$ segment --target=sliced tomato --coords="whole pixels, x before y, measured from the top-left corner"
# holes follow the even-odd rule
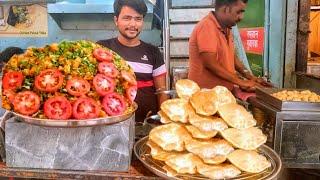
[[[15,111],[24,115],[31,115],[35,113],[39,110],[40,106],[40,97],[35,93],[31,91],[24,91],[16,94],[13,101],[14,109]]]
[[[58,70],[52,69],[48,69],[40,72],[40,73],[35,79],[35,86],[38,90],[46,92],[54,92],[56,91],[62,86],[63,82],[63,77],[62,73]]]
[[[113,116],[119,115],[123,114],[123,113],[126,109],[126,104],[123,96],[120,95],[116,93],[111,93],[107,95],[103,98],[102,104],[104,109],[108,115]]]
[[[44,113],[48,118],[53,119],[61,119],[63,120],[68,119],[71,117],[72,113],[72,108],[71,104],[66,97],[62,96],[54,96],[45,101],[44,106]]]
[[[104,61],[111,62],[113,59],[113,55],[111,51],[111,50],[106,49],[102,48],[96,48],[95,50],[94,48],[93,55],[98,61]]]
[[[12,103],[13,104],[16,94],[13,90],[9,89],[4,89],[3,91],[3,95],[7,97],[11,104]]]
[[[135,77],[134,74],[127,71],[121,71],[121,77],[126,81],[132,85],[137,85],[137,82]]]
[[[74,96],[80,96],[84,95],[90,91],[90,84],[87,80],[77,77],[76,77],[67,81],[66,88],[69,94],[73,95]]]
[[[93,81],[93,85],[95,89],[99,95],[104,96],[114,91],[115,87],[115,81],[111,78],[105,75],[102,74],[98,74],[94,77]]]
[[[107,76],[112,78],[116,78],[118,76],[119,72],[116,68],[114,64],[112,63],[105,62],[101,62],[100,64],[99,62],[98,68],[99,72]]]
[[[11,72],[9,72],[4,75],[2,83],[3,83],[3,89],[16,89],[21,87],[23,83],[24,77],[22,73],[23,72],[13,71]]]
[[[97,118],[99,115],[100,111],[100,107],[98,103],[94,100],[92,98],[84,97],[82,98],[78,98],[73,105],[73,114],[74,118],[79,119],[84,119]]]
[[[137,86],[130,86],[130,87],[126,89],[126,96],[130,101],[132,103],[136,97],[137,93]]]

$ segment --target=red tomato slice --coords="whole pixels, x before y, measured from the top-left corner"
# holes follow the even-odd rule
[[[100,48],[96,48],[95,50],[94,48],[93,55],[98,61],[104,61],[111,62],[113,59],[113,55],[111,51],[106,49]]]
[[[77,77],[76,77],[67,81],[66,88],[69,94],[73,95],[74,96],[80,96],[84,95],[90,91],[90,85],[88,81],[84,79]]]
[[[39,110],[40,106],[40,97],[35,93],[31,91],[24,91],[16,94],[13,101],[14,109],[15,111],[20,113],[24,115],[31,115],[35,113]]]
[[[112,63],[105,62],[101,62],[100,64],[99,62],[98,68],[99,72],[106,75],[107,76],[112,78],[116,78],[118,76],[119,72],[116,68],[114,64]]]
[[[121,71],[121,76],[124,80],[128,82],[132,85],[137,85],[137,82],[135,78],[134,74],[131,73],[127,71]]]
[[[61,119],[63,120],[68,119],[71,117],[72,113],[72,108],[71,104],[66,97],[60,96],[56,96],[48,99],[44,104],[44,113],[48,118],[53,119]]]
[[[40,72],[40,73],[35,79],[35,86],[38,90],[46,92],[54,92],[56,91],[62,86],[63,82],[63,77],[62,73],[58,70],[52,69],[48,69]]]
[[[126,109],[126,104],[123,96],[120,95],[116,93],[110,93],[104,97],[102,102],[104,109],[108,115],[113,116],[119,115],[123,114],[123,113]]]
[[[130,86],[130,87],[126,89],[126,96],[130,101],[131,103],[134,102],[135,97],[136,99],[137,91],[137,86]]]
[[[104,96],[114,91],[115,87],[115,81],[111,78],[105,75],[102,74],[98,74],[94,77],[93,81],[93,85],[95,89],[99,95]]]
[[[75,102],[73,106],[73,114],[74,118],[79,119],[88,119],[97,118],[99,115],[100,111],[100,107],[98,103],[94,100],[91,98],[84,97],[82,98],[78,98]]]
[[[11,72],[9,72],[4,75],[2,83],[3,83],[3,89],[12,89],[14,90],[21,87],[23,82],[24,78],[23,74],[21,72],[13,71]]]
[[[13,104],[16,94],[13,90],[9,89],[4,89],[3,91],[3,95],[7,97],[9,99],[10,103],[12,103]]]

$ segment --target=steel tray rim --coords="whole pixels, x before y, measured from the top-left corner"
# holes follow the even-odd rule
[[[11,111],[10,111],[14,116],[27,123],[34,125],[48,127],[70,128],[84,127],[88,127],[104,125],[111,125],[117,123],[122,122],[128,119],[133,116],[138,107],[137,103],[133,103],[133,110],[130,112],[118,116],[114,116],[101,118],[87,119],[83,120],[71,119],[65,120],[47,119],[35,118],[28,116],[22,115],[18,113]]]
[[[279,174],[282,168],[282,164],[281,160],[279,156],[274,150],[269,147],[265,145],[259,146],[259,150],[263,152],[270,160],[273,167],[273,168],[270,173],[262,177],[256,177],[261,173],[255,174],[250,174],[246,173],[246,178],[241,175],[230,179],[236,179],[240,180],[251,179],[253,178],[257,180],[271,180],[276,178]],[[135,143],[134,148],[134,152],[137,158],[142,162],[145,167],[158,176],[167,179],[174,180],[178,180],[186,178],[189,179],[195,179],[199,180],[208,179],[203,176],[199,176],[199,175],[195,176],[189,175],[183,175],[183,177],[179,176],[180,177],[170,177],[166,175],[167,174],[161,171],[164,169],[160,168],[158,169],[150,164],[145,160],[144,159],[144,154],[141,152],[144,147],[147,146],[146,143],[148,139],[148,135]]]

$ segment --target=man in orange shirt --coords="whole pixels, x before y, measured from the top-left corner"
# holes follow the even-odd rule
[[[189,71],[188,78],[198,83],[201,88],[212,88],[218,85],[226,86],[229,90],[233,89],[234,85],[238,85],[242,89],[249,90],[253,90],[254,87],[264,85],[268,85],[268,83],[261,79],[254,76],[248,71],[237,57],[235,53],[233,38],[231,28],[243,18],[243,14],[245,11],[247,0],[216,0],[215,8],[215,12],[211,12],[198,23],[193,31],[189,41],[189,52],[190,56],[189,63]],[[246,79],[246,81],[237,75],[237,72]]]

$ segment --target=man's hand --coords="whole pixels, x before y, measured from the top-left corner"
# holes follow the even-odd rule
[[[272,87],[274,86],[270,83],[266,81],[262,78],[259,78],[253,75],[250,71],[246,70],[244,65],[242,63],[238,58],[239,57],[235,56],[235,66],[237,71],[245,78],[249,80],[252,80],[256,82],[260,85],[266,87]]]
[[[164,73],[163,75],[162,75],[155,77],[154,78],[154,82],[156,90],[166,90],[166,77]],[[165,94],[158,94],[158,102],[159,108],[162,103],[163,102],[168,99],[170,98]]]
[[[259,77],[260,78],[253,76],[252,76],[251,80],[255,81],[256,82],[263,87],[273,87],[272,83],[268,82],[264,79]]]
[[[268,82],[262,78],[256,78],[255,81],[261,85],[265,87],[273,87],[272,83]]]
[[[244,91],[250,92],[254,92],[257,86],[258,86],[260,85],[256,82],[252,80],[241,80],[241,82],[239,84],[240,89]]]

